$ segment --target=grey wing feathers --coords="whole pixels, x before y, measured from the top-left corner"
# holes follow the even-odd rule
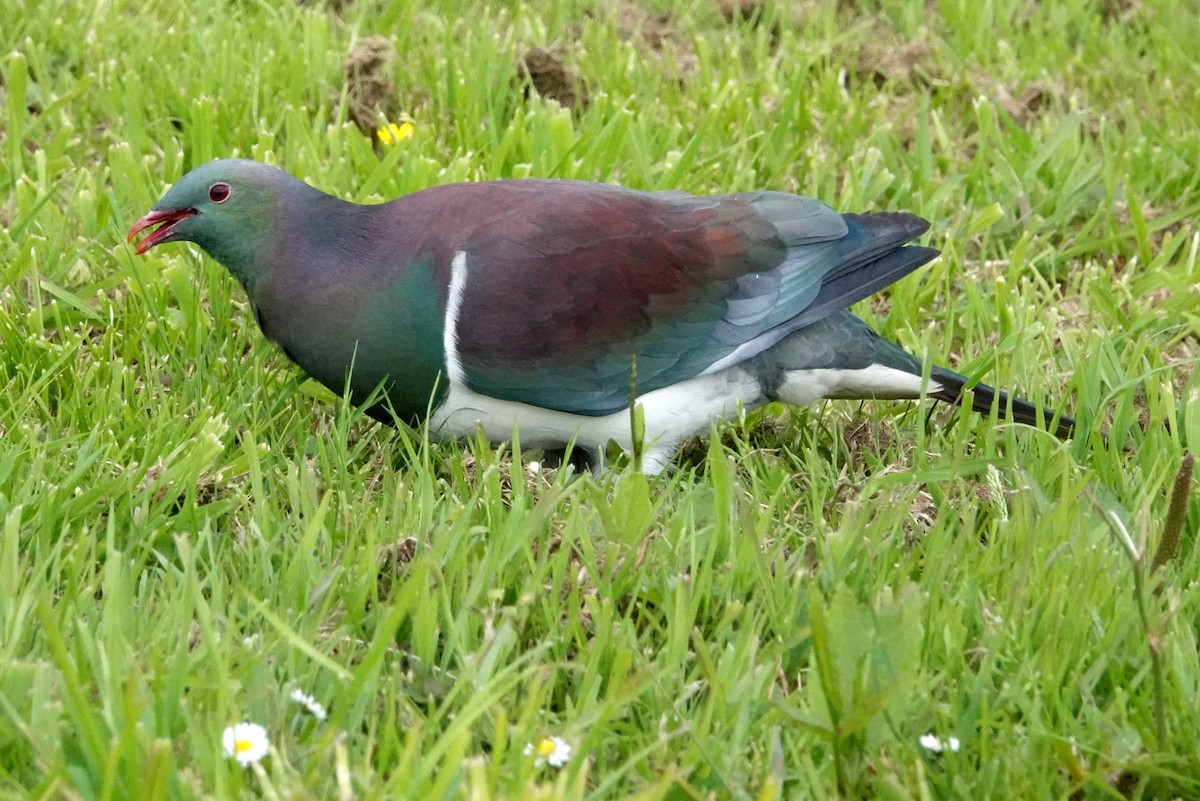
[[[708,375],[756,356],[791,333],[846,308],[902,278],[938,254],[933,248],[902,246],[928,229],[927,221],[905,212],[862,215],[839,215],[818,201],[776,193],[761,193],[753,199],[756,208],[774,223],[790,248],[784,262],[769,275],[779,275],[779,286],[772,294],[773,308],[755,315],[760,307],[741,295],[730,299],[724,324],[734,329],[753,323],[765,328],[761,334],[743,342],[733,351],[704,370]],[[748,296],[761,287],[739,284],[738,288]],[[720,325],[713,335],[721,335]]]

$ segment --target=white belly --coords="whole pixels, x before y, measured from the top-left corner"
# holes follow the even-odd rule
[[[567,413],[480,395],[459,382],[451,380],[449,392],[430,419],[430,431],[437,437],[460,437],[472,435],[478,428],[492,442],[507,441],[517,434],[522,445],[537,448],[561,448],[572,443],[600,455],[611,439],[628,452],[632,445],[629,410],[593,417]],[[636,402],[642,407],[645,421],[644,468],[647,472],[658,472],[682,440],[707,429],[711,422],[737,415],[742,408],[753,408],[764,401],[760,384],[745,369],[734,367],[712,375],[704,375],[639,396]]]

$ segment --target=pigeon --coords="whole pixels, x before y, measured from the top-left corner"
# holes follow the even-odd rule
[[[576,449],[597,466],[610,442],[640,453],[643,471],[654,474],[668,465],[680,444],[715,423],[772,401],[805,406],[821,399],[939,399],[1071,437],[1073,419],[918,359],[882,336],[847,309],[929,262],[939,251],[910,243],[928,230],[928,222],[908,212],[839,213],[818,200],[776,191],[700,196],[677,191],[645,192],[602,183],[549,179],[506,180],[438,185],[384,203],[361,205],[333,197],[278,169],[250,160],[225,158],[191,169],[128,231],[137,255],[170,241],[194,242],[242,284],[263,334],[313,378],[383,421],[426,425],[433,438],[464,437],[480,431],[496,444],[517,436],[525,448]],[[632,425],[631,401],[642,423]]]

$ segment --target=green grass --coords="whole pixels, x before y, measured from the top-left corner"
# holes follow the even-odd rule
[[[1179,555],[1150,574],[1180,460],[1200,443],[1200,386],[1195,371],[1199,327],[1200,23],[1192,3],[988,0],[768,3],[760,24],[724,21],[713,3],[659,4],[622,19],[672,12],[663,51],[623,32],[610,7],[563,0],[536,5],[354,1],[338,13],[320,4],[111,2],[73,8],[0,0],[0,645],[0,797],[45,799],[268,798],[398,799],[1151,798],[1200,798],[1199,499],[1186,501]],[[769,188],[812,194],[846,210],[909,209],[929,218],[944,257],[858,310],[891,337],[958,370],[1075,412],[1083,435],[1071,442],[943,408],[888,403],[760,412],[694,447],[671,474],[651,481],[629,470],[595,480],[527,470],[525,457],[479,443],[428,445],[421,433],[377,427],[312,388],[261,336],[234,281],[194,247],[167,246],[135,259],[123,233],[190,165],[234,153],[273,162],[333,193],[366,202],[448,181],[530,175],[572,177],[699,193]],[[376,32],[396,43],[393,115],[409,115],[417,135],[380,155],[347,119],[344,54]],[[556,46],[588,85],[589,107],[572,113],[521,90],[512,65],[531,46]],[[272,754],[248,770],[223,757],[222,729],[242,719],[265,725]],[[552,734],[575,746],[565,769],[535,768],[524,746]],[[286,698],[296,687],[330,707],[322,724]],[[936,756],[917,743],[928,732],[961,739],[961,751]]]

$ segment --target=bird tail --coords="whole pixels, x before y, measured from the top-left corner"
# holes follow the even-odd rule
[[[928,385],[921,383],[925,365],[898,345],[881,336],[853,314],[843,311],[831,315],[791,333],[749,362],[761,380],[768,398],[796,405],[806,405],[818,399],[915,399],[924,396],[959,405],[967,405],[974,411],[988,415],[995,405],[1000,418],[1049,430],[1064,439],[1072,436],[1076,424],[1072,418],[984,384],[971,384],[967,377],[936,365],[931,365]]]
[[[1001,418],[1052,431],[1060,440],[1074,436],[1075,420],[1071,417],[984,384],[976,384],[967,389],[968,378],[942,367],[932,366],[930,380],[941,386],[936,392],[930,391],[927,396],[958,405],[969,405],[973,411],[988,414],[995,405]],[[965,396],[967,392],[971,393],[969,399]]]

